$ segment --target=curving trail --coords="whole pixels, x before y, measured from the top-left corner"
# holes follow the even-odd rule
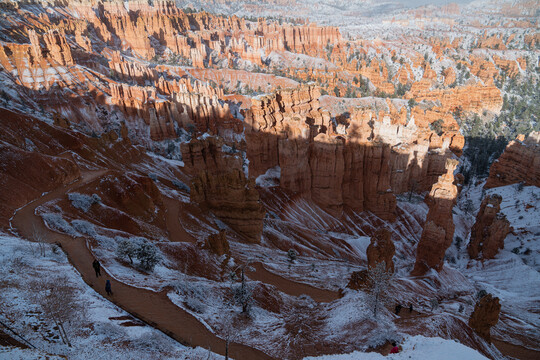
[[[168,298],[166,292],[157,293],[149,290],[133,287],[115,280],[102,268],[102,277],[96,279],[92,264],[94,258],[84,238],[73,238],[67,235],[57,233],[50,230],[46,227],[40,217],[35,215],[35,209],[42,204],[65,195],[68,191],[76,188],[81,185],[92,181],[105,174],[105,170],[89,172],[84,172],[80,180],[72,184],[61,187],[35,200],[17,211],[12,220],[12,227],[22,236],[32,240],[34,229],[40,230],[50,244],[58,241],[67,255],[69,260],[78,271],[85,282],[103,296],[133,315],[185,345],[202,347],[223,355],[225,351],[225,341],[211,332],[200,322],[190,314],[174,305]],[[237,359],[271,359],[273,358],[256,349],[241,344],[231,343],[229,347],[229,355]],[[110,298],[105,292],[105,279],[111,280],[113,294]]]
[[[337,292],[329,290],[317,288],[310,285],[289,280],[271,272],[264,268],[263,264],[259,262],[249,264],[254,267],[256,271],[247,271],[248,276],[252,279],[276,286],[280,291],[293,296],[308,295],[317,302],[322,302],[326,303],[340,298]]]
[[[181,225],[179,220],[180,206],[180,202],[177,200],[175,200],[164,196],[163,201],[166,208],[166,224],[167,230],[169,234],[169,239],[174,242],[191,242],[195,243],[196,239],[184,229]]]

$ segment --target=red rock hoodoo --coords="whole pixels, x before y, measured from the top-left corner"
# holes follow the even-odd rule
[[[487,341],[491,343],[490,329],[498,323],[501,306],[498,298],[494,297],[490,294],[487,294],[480,299],[477,303],[468,323],[470,327],[476,331],[479,335]]]
[[[454,180],[453,173],[459,162],[453,159],[448,159],[446,162],[447,173],[439,177],[439,180],[432,188],[426,199],[429,209],[421,238],[418,244],[416,262],[412,274],[417,276],[423,275],[430,269],[441,270],[444,263],[444,256],[446,251],[452,242],[455,227],[453,222],[452,211],[453,206],[456,204],[458,192],[456,185],[453,184]]]
[[[384,262],[386,266],[386,271],[394,272],[394,268],[393,257],[395,253],[395,247],[391,239],[391,232],[386,229],[379,229],[371,239],[370,245],[368,247],[366,251],[367,252],[368,266],[370,268],[375,268],[378,263]]]
[[[504,240],[511,230],[510,223],[500,211],[500,205],[502,201],[502,197],[496,194],[487,197],[483,200],[474,225],[471,230],[470,242],[468,248],[468,252],[471,258],[479,258],[490,259],[494,258],[498,251],[504,247]]]

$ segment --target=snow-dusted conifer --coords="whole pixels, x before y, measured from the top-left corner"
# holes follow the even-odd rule
[[[368,274],[370,281],[370,287],[367,293],[366,299],[368,307],[373,310],[374,317],[377,318],[378,312],[391,300],[390,293],[390,281],[392,277],[392,273],[386,270],[386,265],[384,261],[378,263],[375,268],[371,268],[368,270]]]

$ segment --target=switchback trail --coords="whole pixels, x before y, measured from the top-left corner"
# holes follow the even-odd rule
[[[255,271],[247,271],[248,276],[252,279],[276,286],[280,291],[293,296],[307,295],[317,302],[330,302],[339,298],[339,296],[337,292],[329,290],[317,288],[310,285],[297,282],[284,278],[265,269],[262,263],[256,261],[256,263],[249,264],[255,268]]]
[[[84,238],[75,238],[49,230],[35,213],[37,207],[47,202],[64,196],[69,191],[79,186],[92,181],[106,173],[105,169],[100,171],[84,172],[80,180],[70,185],[61,187],[35,200],[17,211],[12,220],[12,225],[19,235],[32,240],[34,229],[41,232],[49,243],[58,242],[66,253],[69,260],[79,272],[83,280],[96,291],[120,307],[183,344],[190,346],[198,346],[223,355],[225,351],[225,341],[214,334],[193,316],[175,305],[169,299],[165,291],[159,293],[127,285],[114,279],[107,273],[106,269],[102,269],[102,277],[96,279],[92,264],[94,258]],[[229,355],[237,360],[246,359],[272,359],[271,357],[256,349],[241,344],[231,343],[229,347]],[[111,280],[113,294],[110,298],[105,292],[105,279]]]
[[[166,225],[170,240],[176,242],[196,242],[196,239],[184,229],[181,225],[179,220],[180,206],[180,201],[176,200],[167,197],[163,197],[163,201],[166,208]]]

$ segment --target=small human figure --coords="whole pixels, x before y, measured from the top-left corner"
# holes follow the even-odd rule
[[[396,305],[395,310],[395,314],[398,315],[402,308],[402,306],[403,305],[400,304]]]
[[[112,294],[112,292],[110,280],[106,280],[105,288],[107,295],[111,296]]]
[[[96,277],[97,277],[101,276],[100,269],[100,264],[98,260],[96,259],[95,259],[92,264],[93,267],[95,271],[96,275]]]
[[[412,313],[413,311],[413,307],[412,303],[410,303],[409,308],[409,312]]]
[[[390,352],[390,354],[395,354],[399,353],[399,348],[396,343],[395,340],[393,343],[392,341],[392,346],[393,346]]]

